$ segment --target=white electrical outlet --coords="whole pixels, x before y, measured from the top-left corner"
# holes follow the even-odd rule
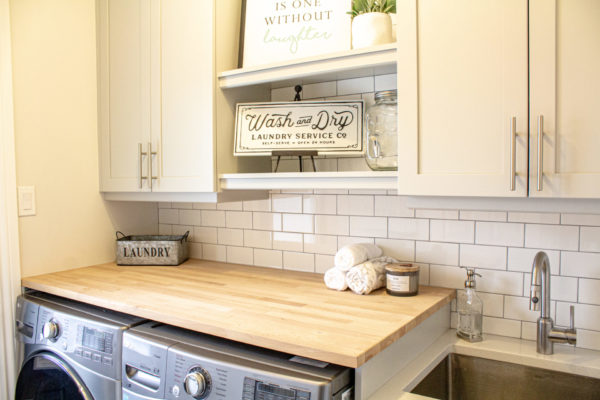
[[[35,186],[18,186],[18,208],[19,216],[31,216],[36,215],[35,190]]]

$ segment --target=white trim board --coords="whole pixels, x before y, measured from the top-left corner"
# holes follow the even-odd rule
[[[17,206],[14,124],[14,116],[12,84],[12,63],[9,0],[0,0],[0,310],[3,317],[0,321],[0,372],[0,398],[14,398],[14,390],[17,372],[17,348],[14,335],[14,304],[20,289],[20,263]]]
[[[479,197],[455,197],[433,196],[408,196],[406,204],[408,208],[425,209],[452,209],[469,210],[502,211],[543,212],[584,213],[596,214],[600,213],[600,199],[575,199],[525,198],[501,198]]]

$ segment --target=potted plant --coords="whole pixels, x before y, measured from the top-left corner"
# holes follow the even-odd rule
[[[351,13],[352,19],[352,48],[361,48],[381,44],[388,43],[393,41],[392,30],[392,23],[389,13],[396,13],[396,0],[353,0]]]

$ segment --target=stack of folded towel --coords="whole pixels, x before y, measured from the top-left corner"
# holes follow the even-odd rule
[[[344,247],[338,251],[335,257],[335,266],[326,272],[324,278],[325,283],[328,288],[341,291],[345,290],[349,288],[354,292],[358,294],[367,294],[381,287],[385,286],[385,265],[392,262],[398,262],[390,257],[382,256],[383,252],[378,246],[367,243],[361,243],[359,244],[352,244]]]

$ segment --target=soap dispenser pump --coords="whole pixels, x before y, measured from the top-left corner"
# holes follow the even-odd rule
[[[470,342],[478,342],[482,340],[482,320],[483,302],[477,294],[475,289],[476,285],[475,276],[482,276],[475,272],[473,268],[461,267],[466,268],[467,276],[465,283],[465,289],[457,291],[457,310],[458,314],[457,329],[457,336]]]

